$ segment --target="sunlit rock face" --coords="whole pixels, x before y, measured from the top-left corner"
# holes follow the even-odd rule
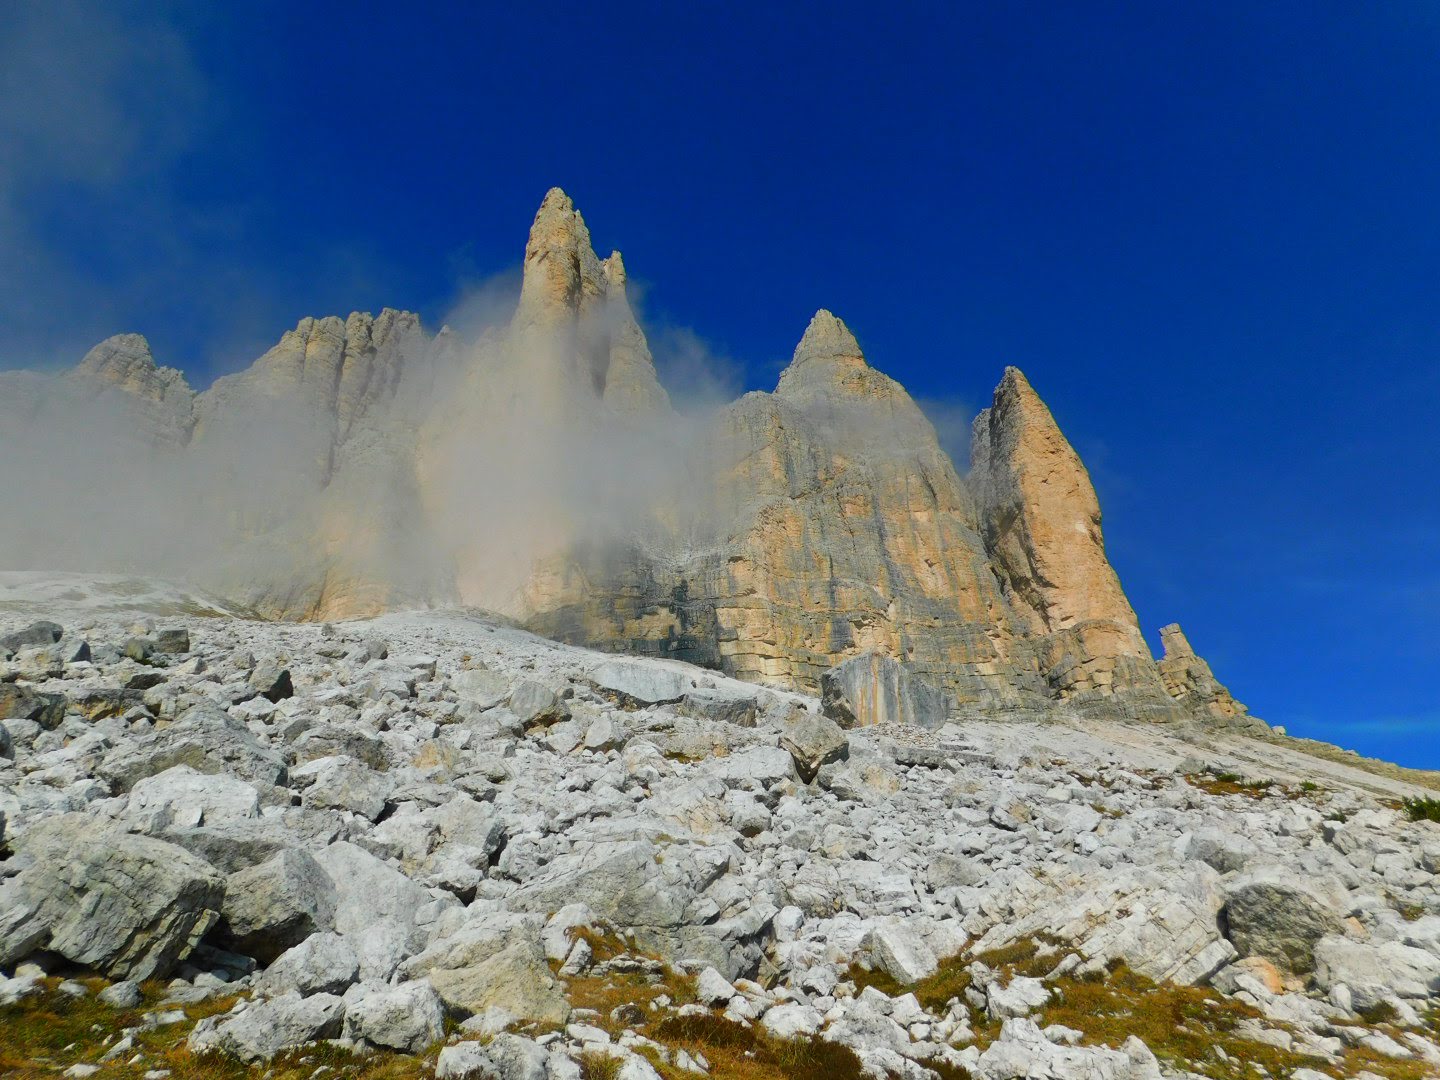
[[[431,337],[407,311],[303,320],[252,366],[195,395],[178,371],[158,366],[139,335],[109,338],[64,378],[0,374],[8,399],[0,414],[25,423],[76,400],[118,402],[127,440],[143,447],[178,497],[155,506],[187,555],[166,560],[253,611],[275,618],[340,619],[398,608],[456,604],[488,608],[565,642],[694,661],[747,680],[814,691],[827,667],[867,651],[891,657],[948,694],[955,709],[1033,710],[1062,698],[1076,707],[1160,720],[1229,716],[1228,697],[1176,662],[1162,679],[1104,548],[1098,501],[1083,464],[1024,375],[1009,367],[974,430],[971,474],[961,478],[911,395],[871,365],[845,322],[824,309],[814,315],[772,393],[754,392],[702,416],[674,409],[632,309],[621,255],[596,256],[586,224],[565,192],[553,188],[534,217],[514,315],[470,343],[446,329]]]

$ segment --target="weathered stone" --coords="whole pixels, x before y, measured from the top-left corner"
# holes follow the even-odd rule
[[[334,933],[314,933],[278,956],[266,969],[257,983],[258,991],[272,996],[297,991],[303,995],[322,993],[341,995],[358,980],[360,959],[354,946],[346,939]]]
[[[757,708],[755,698],[752,694],[700,687],[688,691],[677,709],[683,714],[697,719],[746,727],[754,727]]]
[[[885,920],[871,929],[865,940],[872,963],[903,985],[913,984],[933,974],[938,965],[938,959],[928,942],[915,929],[895,920]]]
[[[251,673],[248,680],[249,685],[258,694],[272,702],[276,702],[292,697],[294,692],[290,671],[273,661],[267,661],[258,665]]]
[[[194,1053],[222,1052],[247,1063],[268,1060],[281,1051],[340,1034],[345,1008],[341,998],[332,995],[320,994],[302,998],[297,994],[288,994],[276,998],[245,1003],[243,1010],[218,1017],[206,1018],[196,1025],[188,1040],[189,1049]]]
[[[283,757],[274,750],[263,745],[245,725],[207,701],[193,707],[171,726],[116,747],[100,763],[96,771],[120,792],[128,791],[141,780],[180,765],[208,774],[228,774],[257,785],[269,786],[284,783],[287,773]]]
[[[17,856],[27,860],[18,875],[0,883],[0,966],[7,966],[42,948],[109,976],[142,980],[163,976],[190,952],[219,916],[224,881],[214,869],[176,846],[148,837],[130,834],[83,814],[65,814],[44,821],[25,832],[17,841]]]
[[[311,855],[294,847],[281,852],[265,862],[231,876],[225,884],[221,931],[226,947],[268,963],[313,933],[332,929],[338,897],[334,883]]]
[[[1227,884],[1225,914],[1229,937],[1242,956],[1261,956],[1292,972],[1302,974],[1313,970],[1313,946],[1323,935],[1340,933],[1341,926],[1338,894],[1324,882],[1302,876],[1283,866],[1267,865],[1253,868]]]
[[[551,688],[534,680],[523,680],[512,690],[508,704],[511,712],[526,726],[552,723],[565,717],[565,711]]]
[[[25,648],[49,645],[60,641],[64,633],[63,629],[58,623],[42,620],[31,624],[23,629],[0,636],[0,650],[15,653]]]
[[[929,729],[940,728],[947,719],[947,702],[943,692],[914,677],[904,666],[876,652],[870,652],[847,660],[826,671],[821,678],[822,701],[825,715],[845,727],[868,726],[884,723],[907,724]]]
[[[795,709],[785,718],[779,738],[779,745],[791,754],[800,777],[808,783],[813,780],[823,765],[843,759],[848,755],[849,742],[843,731],[830,718]]]
[[[35,721],[44,729],[52,730],[58,727],[64,719],[67,700],[63,695],[33,691],[30,687],[18,683],[0,682],[0,719],[23,719]]]
[[[500,1067],[491,1060],[486,1051],[486,1044],[472,1041],[453,1043],[443,1048],[437,1059],[435,1073],[436,1080],[508,1080],[507,1074],[501,1072]]]
[[[191,644],[189,632],[185,627],[170,627],[157,630],[154,636],[155,646],[158,651],[169,654],[181,654],[190,652]]]
[[[564,1024],[570,1016],[570,1006],[559,983],[555,980],[534,931],[523,928],[465,931],[455,937],[438,941],[408,964],[412,975],[424,975],[450,1008],[466,1013],[479,1013],[488,1008],[501,1008],[516,1018],[547,1024]]]
[[[1351,941],[1339,936],[1324,936],[1314,943],[1313,955],[1316,986],[1327,993],[1340,984],[1348,989],[1353,1010],[1368,1010],[1397,998],[1422,1001],[1440,992],[1440,957],[1398,942],[1368,943]]]
[[[472,702],[482,708],[492,708],[506,701],[511,693],[511,680],[504,675],[482,668],[478,668],[457,672],[451,679],[451,684],[462,700]]]
[[[346,995],[344,1030],[347,1037],[407,1053],[419,1053],[444,1036],[444,1010],[440,997],[429,983],[422,980],[394,986],[360,986]]]
[[[691,688],[687,679],[678,670],[641,660],[620,660],[605,661],[590,672],[590,680],[597,688],[626,700],[642,704],[654,704],[680,701]]]
[[[178,765],[137,782],[130,791],[129,812],[133,815],[144,815],[158,812],[165,813],[170,827],[185,828],[253,820],[260,816],[259,794],[255,787],[233,777],[207,775],[184,765]]]

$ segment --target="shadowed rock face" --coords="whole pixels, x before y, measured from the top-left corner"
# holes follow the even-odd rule
[[[621,255],[598,258],[583,218],[562,190],[552,189],[537,212],[526,248],[520,300],[510,324],[467,346],[445,330],[432,339],[409,312],[303,320],[252,366],[195,396],[178,372],[156,366],[142,337],[124,334],[95,348],[69,380],[131,401],[139,435],[205,470],[204,513],[227,533],[199,570],[206,583],[267,616],[331,620],[399,607],[457,603],[492,608],[564,642],[697,662],[748,680],[813,691],[832,664],[869,652],[892,658],[966,709],[1037,709],[1054,700],[1157,720],[1221,716],[1231,700],[1181,663],[1162,679],[1104,549],[1098,502],[1084,466],[1023,374],[1010,367],[975,425],[972,474],[962,480],[940,446],[932,426],[903,387],[871,366],[845,323],[824,309],[814,316],[772,393],[752,392],[700,421],[674,412],[628,300]],[[6,376],[26,409],[45,396],[33,383]],[[284,448],[283,469],[248,469],[272,446]]]

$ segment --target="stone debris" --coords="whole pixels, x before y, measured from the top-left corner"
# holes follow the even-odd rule
[[[191,1004],[235,998],[184,1035],[192,1049],[258,1062],[314,1040],[428,1056],[439,1076],[577,1078],[581,1054],[612,1055],[619,1075],[651,1076],[652,1057],[697,1078],[710,1066],[653,1039],[653,1018],[710,1014],[784,1040],[816,1038],[847,1045],[873,1074],[922,1078],[944,1065],[987,1078],[1168,1075],[1140,1039],[1100,1047],[1046,1018],[1061,998],[1056,980],[1102,978],[1119,967],[1162,984],[1208,985],[1257,1011],[1245,1037],[1336,1063],[1352,1044],[1382,1055],[1440,1056],[1422,1021],[1440,995],[1440,825],[1409,821],[1387,801],[1420,789],[1229,731],[1201,748],[1174,729],[1058,713],[1051,721],[835,724],[816,698],[765,689],[671,661],[604,659],[466,611],[398,614],[330,627],[167,615],[166,647],[188,646],[122,715],[95,713],[86,703],[132,676],[129,618],[104,612],[73,628],[57,609],[61,637],[84,635],[92,656],[13,680],[10,701],[51,698],[52,726],[6,717],[0,788],[7,858],[0,860],[0,1003],[45,993],[47,970],[88,970],[113,980],[99,1000],[177,1026]],[[660,984],[690,973],[693,1003],[608,1003],[604,1015],[574,1002],[575,988],[622,973]],[[292,692],[272,701],[254,688],[255,656],[283,657]],[[968,975],[966,992],[940,1004],[907,990],[958,964]],[[1043,943],[1033,971],[1008,974],[979,960],[1026,942]],[[1215,776],[1265,763],[1278,783],[1217,795]],[[142,1006],[141,981],[170,980],[164,1002]]]

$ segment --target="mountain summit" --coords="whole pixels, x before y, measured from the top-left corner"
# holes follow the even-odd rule
[[[195,395],[178,372],[156,366],[144,338],[125,334],[103,343],[47,391],[31,375],[0,375],[16,389],[2,406],[30,421],[60,415],[74,396],[124,403],[126,444],[142,448],[145,468],[172,475],[200,535],[187,568],[205,584],[269,617],[320,621],[419,606],[482,605],[562,642],[697,662],[745,680],[812,692],[836,662],[875,652],[945,692],[953,710],[1041,711],[1056,702],[1109,716],[1261,728],[1188,650],[1161,673],[1105,551],[1098,500],[1084,465],[1023,373],[1007,367],[990,405],[975,421],[971,474],[961,478],[911,395],[867,360],[853,332],[830,310],[816,311],[772,393],[750,393],[698,422],[674,412],[627,296],[627,273],[618,251],[602,261],[574,201],[554,187],[539,206],[525,249],[520,299],[510,320],[472,344],[426,333],[411,312],[304,319],[251,367]],[[54,556],[30,534],[0,537],[31,566]]]

